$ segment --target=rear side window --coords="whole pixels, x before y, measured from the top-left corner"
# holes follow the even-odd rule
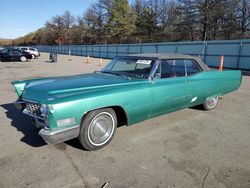
[[[187,73],[187,76],[190,76],[196,73],[201,71],[201,69],[200,68],[194,60],[185,60],[186,69]]]
[[[29,49],[32,51],[38,51],[36,49],[32,48]]]
[[[21,50],[28,50],[28,48],[21,48]]]

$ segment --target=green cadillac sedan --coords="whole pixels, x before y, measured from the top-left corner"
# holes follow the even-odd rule
[[[116,57],[100,71],[92,73],[79,75],[60,77],[53,77],[38,79],[13,81],[12,83],[18,96],[15,106],[25,114],[30,116],[36,127],[41,128],[39,134],[47,143],[51,144],[60,143],[74,138],[78,138],[83,147],[89,150],[95,150],[103,147],[109,143],[115,134],[117,127],[123,125],[131,125],[144,120],[181,109],[194,106],[201,105],[207,110],[215,108],[218,102],[220,96],[238,89],[241,83],[242,76],[240,71],[231,70],[225,71],[218,71],[212,70],[203,63],[200,58],[187,55],[177,54],[134,54],[128,56]]]

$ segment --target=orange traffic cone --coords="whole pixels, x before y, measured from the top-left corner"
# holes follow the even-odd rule
[[[69,55],[67,60],[70,61],[72,61],[71,55]]]
[[[220,58],[219,71],[222,71],[223,70],[224,56],[225,55],[221,55]]]
[[[99,62],[98,66],[103,66],[103,61],[101,57],[99,60]]]

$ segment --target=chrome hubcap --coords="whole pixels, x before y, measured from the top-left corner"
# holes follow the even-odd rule
[[[115,123],[113,117],[110,113],[106,112],[102,112],[102,113],[97,114],[92,120],[88,129],[88,133],[89,141],[90,141],[92,145],[99,146],[105,144],[111,137],[113,133],[114,129],[114,125]]]
[[[215,97],[214,97],[207,99],[207,103],[210,108],[211,108],[215,107],[218,101],[218,96],[217,96]]]

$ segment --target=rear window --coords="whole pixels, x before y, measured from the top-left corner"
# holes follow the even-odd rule
[[[36,51],[38,50],[34,48],[30,48],[31,51]]]

